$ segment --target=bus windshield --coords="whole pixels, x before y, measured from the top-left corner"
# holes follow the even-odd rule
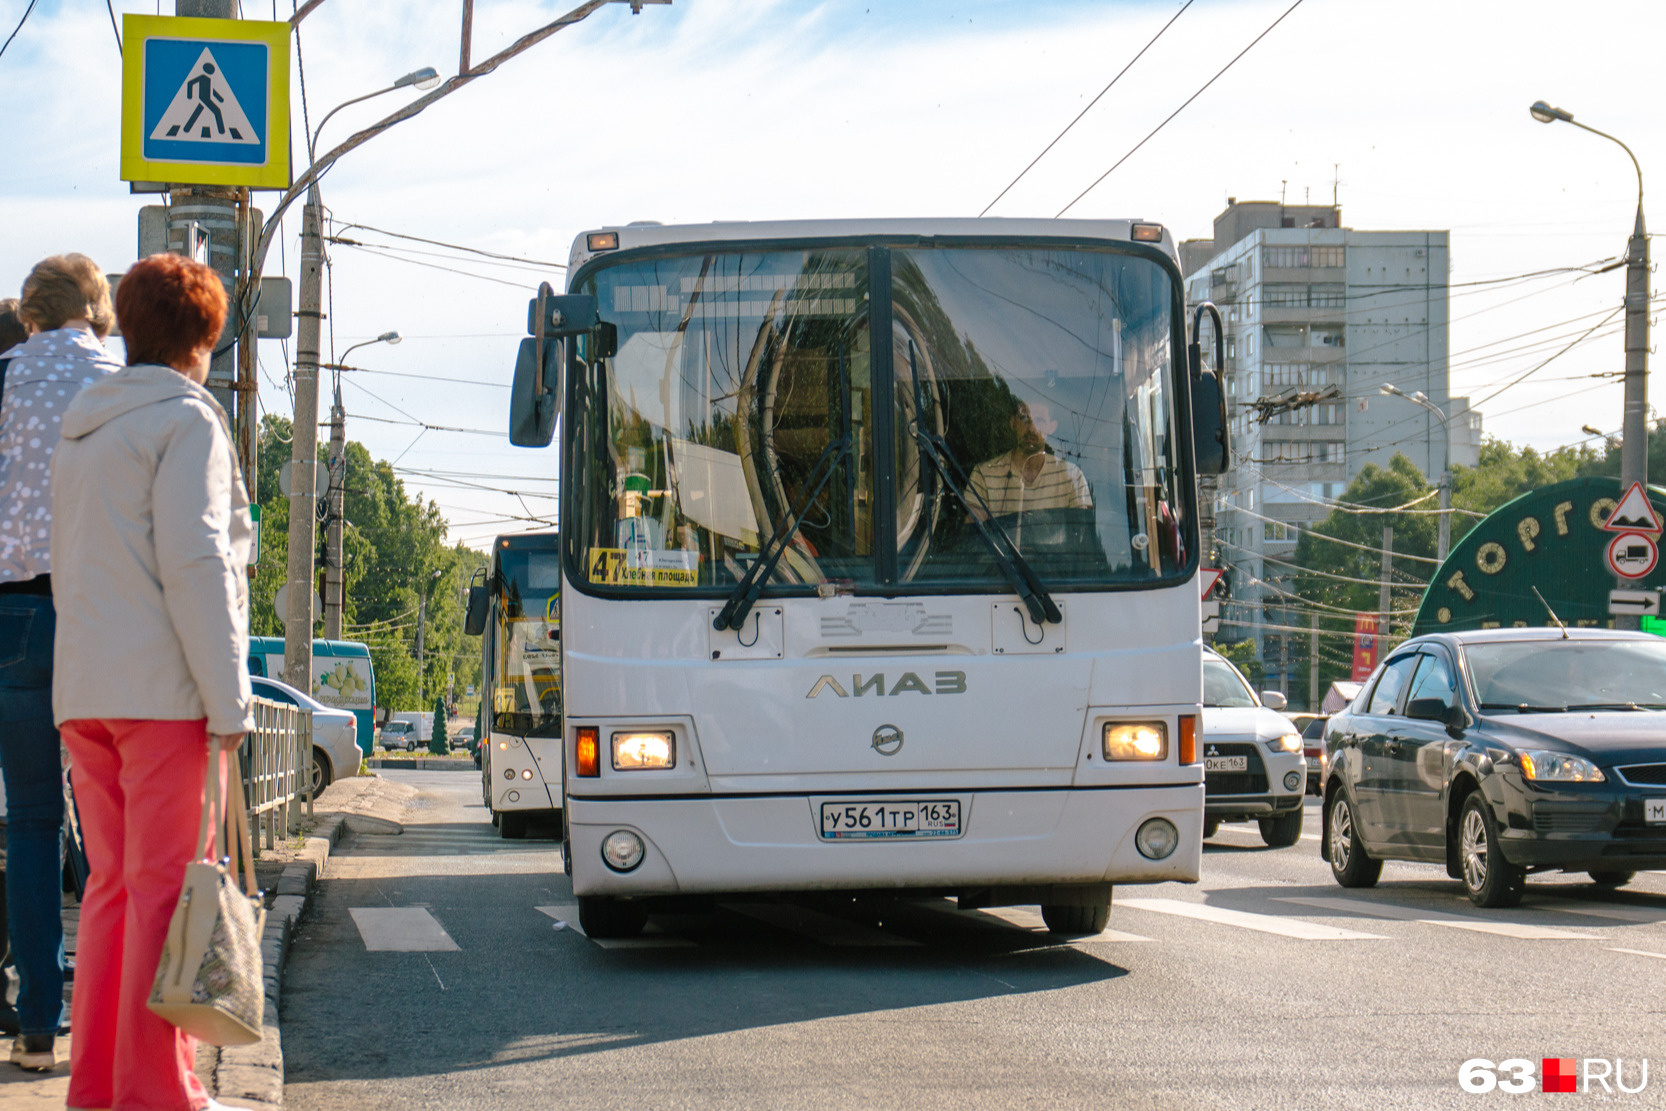
[[[572,291],[596,296],[601,318],[615,329],[607,357],[591,357],[593,342],[578,345],[568,423],[572,499],[565,529],[579,582],[623,590],[724,592],[742,579],[769,537],[793,534],[768,583],[780,591],[824,586],[888,592],[1007,591],[989,536],[1003,531],[1048,587],[1080,589],[1169,581],[1188,572],[1195,545],[1190,499],[1179,473],[1173,372],[1174,282],[1153,257],[1116,249],[986,245],[961,247],[759,249],[622,260],[590,268]],[[876,345],[872,332],[875,260],[891,271],[879,324],[890,332]]]
[[[493,729],[522,736],[556,737],[560,735],[561,689],[559,626],[559,557],[557,551],[504,548],[496,552],[497,568],[490,595],[497,619],[490,624],[496,665],[492,693]]]

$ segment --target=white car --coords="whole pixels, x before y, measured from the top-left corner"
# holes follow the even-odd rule
[[[1214,836],[1221,822],[1257,819],[1262,838],[1271,847],[1293,846],[1300,840],[1308,772],[1300,735],[1289,720],[1275,711],[1286,704],[1279,692],[1265,692],[1258,697],[1243,676],[1228,660],[1211,650],[1205,650],[1203,663],[1204,693],[1201,736],[1205,769],[1205,798],[1204,839]]]
[[[326,706],[310,696],[280,681],[260,676],[250,676],[255,696],[307,709],[312,712],[313,742],[313,795],[315,799],[335,778],[358,775],[363,755],[357,741],[357,719],[352,713]]]

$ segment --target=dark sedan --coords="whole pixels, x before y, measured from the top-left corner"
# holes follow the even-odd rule
[[[1385,858],[1443,864],[1477,906],[1512,906],[1521,899],[1526,874],[1541,871],[1587,872],[1598,885],[1623,886],[1638,870],[1666,868],[1666,640],[1646,634],[1585,629],[1497,629],[1425,635],[1402,644],[1363,685],[1357,699],[1327,722],[1322,851],[1345,888],[1375,885]]]

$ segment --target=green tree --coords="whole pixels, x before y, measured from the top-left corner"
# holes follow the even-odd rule
[[[436,504],[409,497],[389,462],[373,460],[362,444],[350,440],[346,449],[343,636],[367,644],[376,673],[378,705],[396,710],[420,709],[420,690],[445,692],[453,674],[461,685],[479,683],[479,641],[462,634],[463,590],[475,569],[484,566],[486,556],[446,540],[447,525]],[[251,593],[251,631],[256,635],[283,635],[283,623],[273,605],[274,593],[287,579],[288,502],[279,489],[280,466],[290,457],[290,421],[270,415],[262,423],[256,494],[262,508],[262,551]],[[415,640],[420,592],[426,590],[425,673],[419,676]]]
[[[433,723],[429,745],[430,754],[445,755],[450,750],[447,732],[447,713],[445,695],[436,696],[433,708]]]

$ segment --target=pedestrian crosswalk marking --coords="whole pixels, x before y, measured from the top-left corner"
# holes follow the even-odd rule
[[[1557,912],[1595,917],[1644,924],[1658,924],[1666,921],[1666,908],[1657,909],[1611,905],[1599,905],[1576,899],[1547,898],[1534,900],[1533,906]]]
[[[591,938],[584,931],[579,921],[577,905],[558,904],[560,905],[538,906],[536,910],[563,924],[569,929],[600,947],[611,949],[628,949],[694,947],[696,943],[684,938],[666,933],[650,920],[640,936],[625,938]]]
[[[860,923],[797,905],[778,903],[724,903],[724,908],[787,931],[795,933],[832,947],[919,947],[921,942]]]
[[[1383,936],[1312,923],[1300,919],[1239,911],[1207,904],[1160,898],[1117,898],[1116,906],[1184,917],[1303,940],[1383,940]]]
[[[458,951],[459,947],[427,909],[420,907],[382,907],[378,908],[349,908],[367,951],[429,952],[442,951]]]
[[[1409,921],[1492,934],[1523,940],[1589,940],[1592,935],[1576,933],[1565,930],[1504,921],[1454,916],[1386,903],[1357,899],[1291,896],[1287,897],[1273,897],[1276,901],[1394,920]]]
[[[1623,948],[1607,947],[1607,951],[1636,955],[1659,959],[1666,960],[1666,954],[1627,948]]]
[[[153,140],[259,146],[259,133],[250,122],[224,73],[209,48],[205,46],[148,137]]]

